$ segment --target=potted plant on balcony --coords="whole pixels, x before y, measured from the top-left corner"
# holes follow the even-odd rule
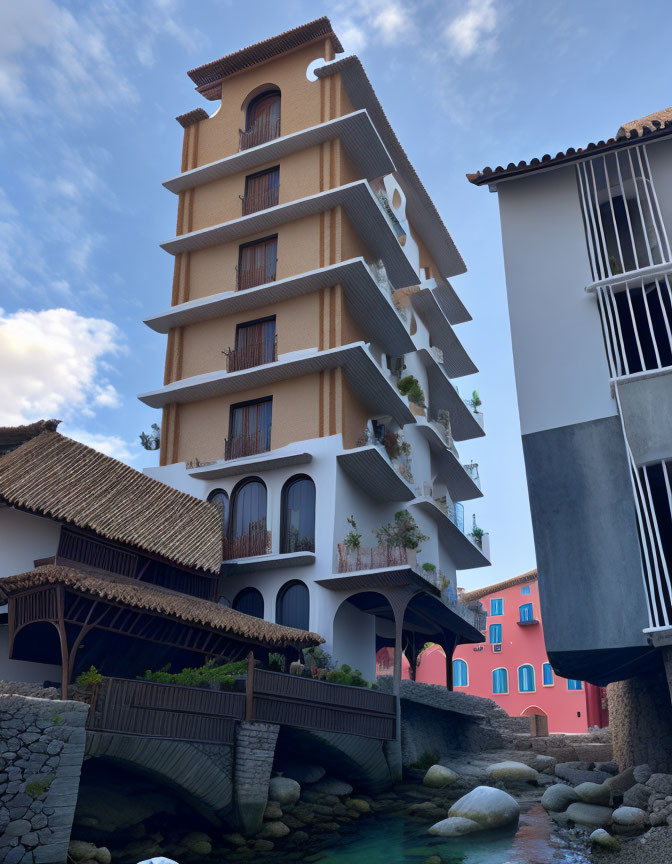
[[[354,558],[358,560],[361,543],[362,534],[358,530],[357,524],[353,514],[346,520],[351,527],[344,537],[343,545],[348,559]]]
[[[477,390],[474,390],[470,399],[467,400],[467,404],[473,409],[473,414],[482,413],[478,410],[482,403]]]
[[[397,386],[400,392],[408,398],[409,402],[416,406],[423,415],[426,406],[425,395],[417,379],[412,374],[399,379]]]
[[[373,531],[380,546],[384,546],[390,549],[406,549],[407,562],[412,566],[415,562],[415,553],[421,543],[429,539],[426,535],[422,534],[421,530],[408,510],[404,509],[395,513],[394,522],[388,523]]]
[[[483,538],[485,531],[477,525],[475,514],[472,514],[472,529],[469,535],[472,539],[476,546],[480,549],[482,549]]]

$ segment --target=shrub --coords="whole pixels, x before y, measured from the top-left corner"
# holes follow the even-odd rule
[[[313,647],[311,648],[303,649],[304,664],[312,669],[328,669],[333,667],[333,662],[331,656],[323,649],[319,647]]]
[[[245,674],[247,670],[247,661],[227,662],[217,666],[215,660],[209,660],[202,667],[194,668],[185,668],[176,673],[169,673],[170,663],[156,671],[147,670],[143,676],[143,680],[161,683],[195,687],[208,687],[211,681],[219,681],[221,689],[233,689],[237,676]]]
[[[415,550],[423,542],[429,539],[426,535],[422,534],[421,530],[408,510],[404,509],[395,513],[394,524],[388,523],[373,531],[379,544],[394,547],[402,547]]]
[[[101,683],[103,679],[103,675],[92,665],[89,669],[78,676],[75,681],[75,686],[84,689],[86,689]]]
[[[47,775],[45,776],[27,783],[25,787],[25,793],[33,799],[37,799],[48,791],[54,779],[54,775]]]
[[[285,668],[285,657],[281,653],[275,652],[270,652],[269,655],[269,659],[268,664],[271,671],[283,672]]]
[[[417,761],[409,766],[411,768],[427,770],[433,765],[437,763],[440,757],[439,753],[433,752],[425,751]]]
[[[344,539],[344,544],[348,552],[355,552],[359,550],[361,542],[362,534],[357,529],[357,524],[354,518],[354,514],[347,518],[347,523],[351,526],[351,530],[346,535]]]
[[[475,514],[472,514],[472,529],[470,535],[473,539],[476,545],[480,548],[482,548],[483,537],[485,533],[484,529],[480,528],[477,524]]]
[[[423,409],[425,406],[425,395],[417,379],[413,375],[408,375],[398,380],[397,386],[400,392],[408,397],[409,401],[414,403]]]
[[[332,669],[327,672],[326,680],[332,683],[358,687],[370,687],[370,684],[363,677],[360,671],[356,669],[353,671],[349,665],[343,664]]]
[[[422,564],[422,569],[427,572],[431,572],[433,573],[437,571],[436,565],[426,562]]]

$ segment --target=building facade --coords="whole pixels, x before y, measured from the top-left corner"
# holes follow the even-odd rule
[[[663,665],[672,636],[672,435],[672,299],[670,276],[672,269],[672,113],[671,109],[622,126],[615,137],[580,149],[467,175],[472,183],[488,186],[498,193],[518,399],[549,659],[558,674],[599,684],[641,678],[657,688],[664,680]]]
[[[374,679],[376,649],[404,642],[412,655],[434,634],[450,658],[455,642],[480,638],[475,614],[457,601],[456,570],[489,565],[489,537],[465,531],[462,502],[482,496],[477,466],[462,464],[456,444],[483,435],[483,415],[463,400],[452,380],[477,371],[453,329],[471,318],[447,279],[466,271],[460,255],[389,124],[358,58],[334,59],[343,50],[327,19],[318,20],[189,72],[199,93],[217,105],[210,117],[201,107],[178,118],[184,129],[181,173],[163,184],[177,196],[177,235],[162,246],[175,260],[171,305],[145,322],[167,338],[164,384],[139,398],[162,412],[160,467],[146,472],[165,483],[220,507],[224,552],[220,595],[235,608],[277,622],[317,629],[333,656]]]

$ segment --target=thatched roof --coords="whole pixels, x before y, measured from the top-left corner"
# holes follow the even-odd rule
[[[48,425],[54,421],[41,421],[45,428],[0,457],[0,500],[28,511],[92,531],[103,537],[160,557],[179,566],[219,573],[222,558],[220,515],[213,505],[177,490],[85,445],[61,435]],[[12,428],[0,429],[0,441],[11,436]]]
[[[56,431],[57,427],[61,421],[53,419],[36,421],[30,424],[7,427],[0,427],[0,455],[9,452],[44,431]]]
[[[34,588],[55,584],[62,585],[78,593],[127,607],[169,617],[190,624],[270,647],[309,647],[325,642],[318,634],[280,625],[242,613],[219,604],[118,575],[96,574],[58,565],[46,565],[22,574],[10,576],[0,580],[0,601],[4,602],[6,597],[17,595]]]

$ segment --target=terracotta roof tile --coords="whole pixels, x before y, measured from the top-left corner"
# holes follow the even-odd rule
[[[524,584],[535,581],[538,577],[537,569],[533,569],[525,573],[507,580],[467,592],[461,595],[461,599],[465,604],[475,600],[479,600],[487,595],[501,591],[511,587]]]
[[[653,128],[656,123],[661,125],[672,122],[672,107],[669,107],[645,116],[636,120],[627,122],[620,127],[617,133],[617,138],[625,137],[629,133],[633,131],[640,133],[646,128]]]
[[[186,128],[196,123],[209,118],[209,116],[205,110],[199,107],[182,115],[180,115],[175,118],[180,125],[184,128]]]

